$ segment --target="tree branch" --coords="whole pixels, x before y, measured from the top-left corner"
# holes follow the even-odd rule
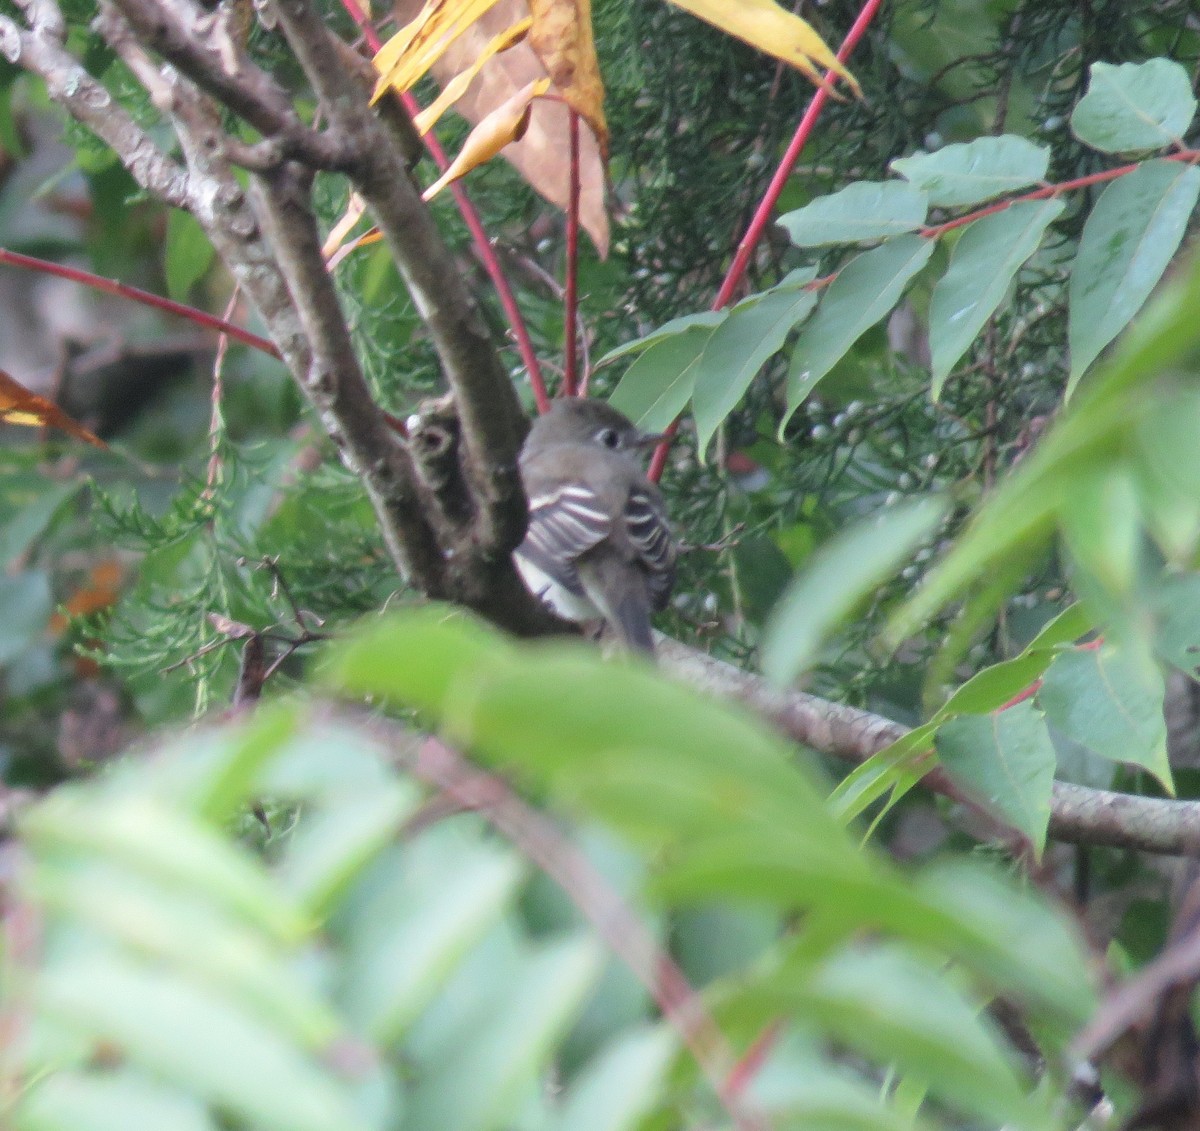
[[[332,130],[350,140],[359,156],[348,172],[381,229],[420,314],[428,327],[460,415],[466,476],[480,504],[472,537],[479,557],[509,569],[508,556],[522,538],[527,514],[515,461],[528,426],[514,388],[487,331],[476,302],[410,178],[403,156],[389,141],[390,135],[369,105],[371,91],[360,75],[342,65],[334,38],[309,0],[277,0],[274,6],[281,27],[323,106]]]
[[[29,30],[21,29],[10,17],[0,15],[0,51],[12,63],[42,77],[51,98],[108,144],[140,186],[174,207],[188,208],[191,188],[186,170],[160,150],[148,135],[62,45],[64,26],[62,15],[53,0],[18,0],[29,21]]]
[[[229,26],[230,14],[223,6],[207,11],[181,0],[168,4],[150,0],[113,0],[141,42],[154,49],[200,87],[277,144],[280,159],[298,159],[315,168],[344,171],[352,153],[345,140],[334,133],[320,133],[308,127],[297,114],[290,98],[274,79],[247,58]]]
[[[760,678],[667,638],[659,637],[657,653],[664,669],[705,693],[742,703],[790,738],[816,751],[856,764],[862,763],[909,732],[903,725],[863,710],[841,705],[798,691],[779,691]],[[1056,781],[1053,786],[1048,836],[1064,842],[1128,849],[1168,855],[1200,855],[1200,802],[1141,797]],[[922,786],[982,812],[982,806],[951,781],[943,770],[935,769],[922,779]]]

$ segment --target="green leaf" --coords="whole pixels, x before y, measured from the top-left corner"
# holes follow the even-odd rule
[[[709,326],[687,330],[659,341],[640,355],[626,371],[610,398],[610,403],[628,416],[639,428],[652,432],[664,430],[685,408],[692,395],[701,358],[715,331]]]
[[[902,235],[858,256],[844,267],[829,286],[816,312],[803,328],[795,345],[787,380],[787,404],[780,432],[792,414],[817,384],[847,352],[864,332],[891,312],[909,282],[925,264],[933,252],[935,242],[916,235]]]
[[[1109,185],[1101,195],[1084,226],[1070,282],[1068,325],[1071,365],[1068,395],[1100,352],[1136,314],[1159,281],[1179,245],[1200,192],[1200,168],[1155,159]]]
[[[168,213],[165,250],[165,272],[169,296],[176,301],[185,303],[192,288],[206,273],[214,260],[215,250],[200,224],[190,213],[177,209],[171,209]]]
[[[1164,689],[1161,673],[1148,658],[1107,643],[1098,648],[1065,651],[1058,656],[1045,675],[1036,699],[1049,721],[1073,739],[1107,760],[1143,767],[1155,776],[1168,791],[1174,792],[1166,745],[1167,733],[1163,711]]]
[[[932,354],[932,398],[938,399],[947,377],[1005,296],[1013,276],[1038,247],[1047,226],[1060,215],[1065,205],[1059,200],[1016,202],[1004,211],[983,218],[969,225],[954,249],[950,267],[933,291],[929,320],[930,345]]]
[[[31,877],[30,890],[45,907],[138,954],[175,968],[233,998],[304,1047],[320,1050],[340,1032],[338,1022],[284,960],[284,955],[255,932],[183,885],[166,887],[99,859],[67,862],[53,859],[39,863]]]
[[[398,1040],[435,995],[464,956],[494,926],[514,898],[525,869],[513,854],[444,835],[442,841],[425,835],[413,848],[385,853],[362,880],[352,898],[353,917],[342,996],[348,1013],[357,1026],[382,1043],[391,1044]]]
[[[989,1122],[1012,1120],[1023,1127],[1034,1112],[998,1034],[978,1013],[978,1006],[956,992],[944,974],[897,946],[880,946],[840,952],[812,972],[799,965],[770,979],[763,991],[778,993],[781,1007],[814,1021],[853,1048],[906,1074],[914,1073],[929,1081],[931,1094]]]
[[[738,403],[761,368],[783,345],[788,333],[816,306],[817,294],[801,287],[815,276],[815,268],[790,275],[791,283],[739,304],[712,334],[697,365],[692,400],[700,453],[704,452],[719,425]]]
[[[45,476],[40,474],[19,474],[6,472],[0,483],[0,568],[7,570],[17,558],[24,554],[43,533],[66,503],[78,494],[84,484],[77,479],[60,482],[48,482]]]
[[[927,194],[930,204],[942,207],[972,205],[1044,181],[1048,167],[1050,151],[1018,135],[1007,135],[980,137],[970,143],[950,144],[932,153],[892,160],[890,168],[904,177],[916,188]]]
[[[1064,538],[1074,560],[1083,572],[1099,583],[1108,595],[1120,599],[1131,594],[1137,581],[1143,549],[1142,508],[1139,489],[1126,463],[1097,467],[1089,473],[1080,475],[1074,485],[1060,519]]]
[[[337,801],[302,819],[277,872],[282,888],[289,896],[316,916],[323,916],[366,863],[393,841],[405,819],[415,811],[422,798],[412,783],[392,780],[381,784],[368,794],[351,791]]]
[[[134,1128],[152,1128],[156,1131],[217,1131],[217,1125],[201,1103],[153,1080],[129,1071],[107,1073],[59,1071],[38,1082],[20,1102],[15,1119],[15,1131],[129,1131]]]
[[[75,854],[105,860],[160,882],[192,889],[278,941],[293,942],[307,934],[310,924],[276,889],[248,855],[208,828],[166,808],[145,795],[128,791],[102,800],[86,789],[59,789],[23,816],[20,828],[29,844],[38,852]]]
[[[954,780],[1028,838],[1039,858],[1045,843],[1056,756],[1042,713],[1028,701],[986,716],[964,716],[949,721],[940,728],[936,741],[940,762]]]
[[[561,1110],[551,1124],[553,1131],[632,1131],[661,1098],[665,1076],[678,1047],[678,1035],[668,1026],[639,1026],[616,1039],[597,1056],[571,1085],[562,1101]]]
[[[927,867],[915,878],[915,894],[924,904],[924,909],[910,912],[901,928],[907,936],[943,949],[986,978],[997,991],[1037,1009],[1040,1019],[1054,1022],[1070,1034],[1092,1015],[1097,1001],[1085,948],[1070,919],[1031,890],[1021,887],[995,869],[972,859],[942,859]]]
[[[1156,648],[1166,660],[1193,678],[1200,676],[1200,575],[1191,572],[1181,575],[1168,576],[1155,596],[1154,605],[1157,615]]]
[[[985,714],[1001,707],[1021,692],[1030,687],[1052,662],[1054,654],[1050,649],[1025,652],[1015,658],[992,665],[977,673],[956,689],[934,716],[932,721],[939,723],[961,714]]]
[[[461,609],[446,604],[433,603],[405,609],[403,613],[367,619],[342,646],[331,649],[321,675],[326,683],[352,696],[377,696],[401,700],[405,705],[438,717],[450,687],[457,677],[493,663],[505,664],[513,654],[512,646],[504,637]]]
[[[852,821],[887,792],[902,787],[910,777],[932,760],[930,751],[936,726],[925,724],[884,748],[862,763],[840,781],[828,800],[828,804],[835,817],[846,823]]]
[[[945,500],[928,496],[892,507],[844,532],[820,549],[787,591],[770,619],[762,646],[762,670],[777,686],[784,686],[814,661],[823,638],[867,596],[886,580],[937,527],[947,512]]]
[[[1128,63],[1117,65],[1099,62],[1091,64],[1088,91],[1072,112],[1070,125],[1077,138],[1085,144],[1104,152],[1115,153],[1155,149],[1170,145],[1184,136],[1196,112],[1197,102],[1192,93],[1190,76],[1182,64],[1163,58],[1156,58],[1140,64]]]
[[[776,222],[787,230],[793,244],[800,248],[881,239],[916,230],[924,224],[928,206],[924,193],[897,181],[883,182],[856,182],[835,193],[820,197],[800,209],[782,215]]]
[[[679,317],[671,320],[642,337],[623,344],[611,350],[594,363],[593,368],[600,368],[633,352],[640,352],[667,340],[692,330],[712,330],[724,320],[729,312],[723,311],[704,311]]]
[[[603,955],[591,939],[575,937],[543,945],[524,962],[518,976],[508,984],[487,1023],[445,1053],[416,1084],[404,1117],[408,1126],[446,1131],[489,1131],[512,1123],[522,1099],[599,974]]]
[[[24,652],[41,638],[49,622],[53,609],[53,599],[47,574],[42,571],[28,571],[9,576],[0,576],[0,666],[7,665],[20,658]]]
[[[274,1030],[242,1011],[236,1003],[172,974],[117,959],[94,956],[59,963],[40,974],[36,1002],[54,1019],[73,1027],[91,1039],[115,1045],[123,1055],[162,1078],[254,1124],[277,1131],[360,1131],[365,1125],[355,1117],[345,1090],[317,1060],[309,1058]]]

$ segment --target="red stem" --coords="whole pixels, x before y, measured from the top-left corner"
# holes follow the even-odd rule
[[[572,107],[569,111],[569,148],[570,154],[569,185],[566,230],[564,358],[564,374],[561,392],[563,396],[577,396],[580,392],[577,361],[578,257],[579,231],[580,174],[579,114]]]
[[[1113,180],[1137,170],[1144,163],[1137,162],[1056,184],[1048,184],[1026,194],[1000,201],[963,216],[958,217],[940,224],[920,229],[919,234],[926,238],[936,238],[946,232],[973,222],[983,217],[1005,210],[1017,202],[1044,199],[1066,192]],[[1171,161],[1200,162],[1200,150],[1182,149],[1160,159]]]
[[[90,272],[0,248],[0,263],[59,277],[175,315],[209,329],[217,331],[279,359],[280,353],[273,343],[226,320],[155,294]]]
[[[524,319],[478,213],[461,183],[456,182],[449,187],[474,242],[477,253],[495,289],[528,375],[539,413],[545,413],[550,403],[543,373]],[[343,7],[355,22],[372,52],[377,53],[383,44],[358,0],[341,0]],[[444,172],[450,162],[432,129],[423,140],[440,173]],[[402,94],[402,101],[409,114],[414,116],[420,109],[410,92]]]
[[[824,84],[816,90],[735,253],[734,258],[712,304],[711,310],[718,311],[728,305],[744,277],[750,258],[770,221],[774,207],[804,147],[829,96],[829,90],[837,76],[833,71],[826,71]],[[837,52],[838,61],[845,63],[874,18],[883,0],[866,0]],[[681,417],[677,417],[663,433],[663,439],[655,449],[648,474],[654,483],[660,479],[671,444],[678,431]]]

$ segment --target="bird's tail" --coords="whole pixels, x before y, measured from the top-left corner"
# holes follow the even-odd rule
[[[645,579],[641,572],[613,555],[601,555],[598,560],[577,563],[578,573],[586,593],[602,614],[606,622],[626,649],[653,655],[655,651],[651,623],[651,599]]]

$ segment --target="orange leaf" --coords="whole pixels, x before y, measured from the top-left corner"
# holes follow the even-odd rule
[[[52,635],[57,636],[64,631],[71,617],[86,616],[100,611],[114,604],[120,595],[125,578],[125,570],[119,559],[112,558],[99,561],[89,571],[84,581],[63,603],[63,611],[55,611],[47,628]]]
[[[467,68],[459,73],[449,82],[445,84],[439,97],[427,108],[415,116],[414,123],[419,133],[424,136],[448,108],[461,98],[484,65],[495,55],[510,49],[525,39],[532,24],[531,17],[525,17],[492,38]]]
[[[608,132],[603,107],[604,91],[594,44],[591,13],[591,0],[529,0],[533,22],[530,43],[547,70],[556,88],[570,105],[589,125],[598,143],[603,161],[607,160]]]
[[[30,391],[5,372],[0,369],[0,421],[18,425],[38,427],[54,427],[101,448],[107,449],[107,445],[87,429],[73,419],[52,402]]]
[[[429,201],[448,185],[479,165],[489,160],[509,143],[520,139],[529,123],[532,100],[545,94],[550,86],[550,80],[545,78],[528,84],[483,118],[468,136],[461,150],[449,167],[423,194],[423,199]]]
[[[372,95],[372,104],[390,87],[402,92],[411,88],[443,54],[460,35],[490,9],[499,0],[429,0],[414,22],[407,25],[382,47],[375,57],[375,65],[381,76]]]
[[[818,85],[825,85],[816,65],[831,70],[845,80],[860,98],[862,93],[859,85],[820,37],[806,21],[779,6],[774,0],[669,0],[674,4],[752,46],[793,66]]]

